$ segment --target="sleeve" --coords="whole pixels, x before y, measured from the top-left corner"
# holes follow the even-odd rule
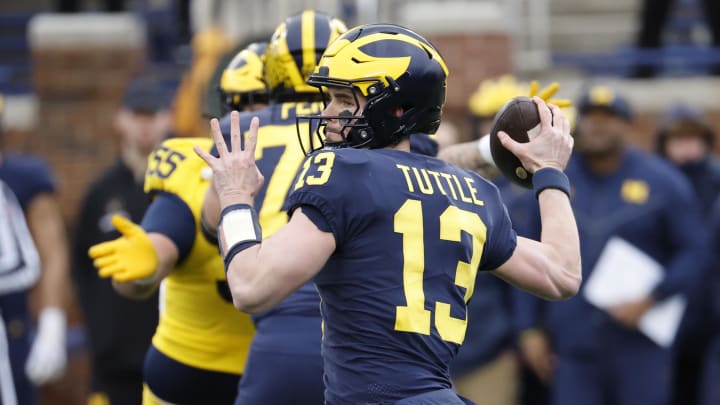
[[[33,183],[33,190],[36,195],[45,192],[55,192],[57,188],[57,183],[53,172],[47,162],[39,158],[37,159],[33,159],[33,163],[30,167],[31,172],[28,177],[32,177]]]
[[[488,271],[493,270],[499,267],[509,259],[513,253],[517,244],[517,236],[513,226],[506,207],[502,201],[498,190],[493,184],[490,190],[491,197],[484,205],[490,208],[488,211],[491,218],[488,222],[492,226],[488,230],[485,247],[480,264],[480,270]]]
[[[47,162],[39,158],[27,156],[18,157],[23,160],[19,166],[23,167],[17,177],[22,180],[13,188],[20,204],[24,211],[27,209],[31,201],[38,195],[44,193],[54,193],[57,188],[56,179],[50,167]]]
[[[668,182],[667,190],[670,197],[664,211],[664,218],[667,228],[665,233],[669,238],[670,247],[675,253],[666,267],[665,276],[653,291],[653,297],[658,301],[680,292],[686,292],[700,281],[704,272],[710,261],[710,233],[702,219],[700,204],[686,179],[678,177],[676,182]]]
[[[304,215],[308,217],[315,225],[320,231],[325,232],[332,232],[332,229],[326,219],[322,212],[318,210],[318,209],[311,205],[302,205],[298,208],[301,208]]]
[[[141,223],[142,228],[147,232],[153,232],[162,234],[172,240],[178,250],[179,254],[178,261],[183,260],[190,252],[194,243],[196,234],[196,228],[195,219],[190,208],[182,199],[173,194],[165,192],[160,192],[149,206],[145,214]]]

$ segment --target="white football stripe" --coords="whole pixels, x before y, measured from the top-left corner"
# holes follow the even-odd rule
[[[540,133],[541,125],[539,122],[536,126],[529,130],[527,132],[528,137],[529,141],[531,141],[536,138],[539,134]]]

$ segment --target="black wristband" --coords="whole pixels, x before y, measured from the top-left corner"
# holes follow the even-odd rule
[[[542,191],[549,188],[563,191],[566,195],[570,196],[570,185],[569,180],[566,175],[562,171],[552,168],[542,168],[534,173],[532,178],[533,184],[533,189],[537,198]]]

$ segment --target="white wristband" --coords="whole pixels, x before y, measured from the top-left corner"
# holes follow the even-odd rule
[[[495,166],[491,151],[490,144],[490,136],[487,134],[479,138],[477,142],[478,149],[482,158],[486,163],[491,164]]]
[[[221,218],[218,230],[218,239],[222,255],[225,256],[233,246],[246,242],[262,240],[262,235],[257,215],[251,206],[244,204],[235,204],[225,208],[221,214]]]
[[[38,319],[38,332],[44,335],[53,337],[51,339],[64,339],[66,331],[67,324],[65,312],[61,309],[57,307],[45,307],[40,313]]]

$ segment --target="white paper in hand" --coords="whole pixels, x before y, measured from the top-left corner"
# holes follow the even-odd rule
[[[607,309],[616,305],[645,298],[662,279],[664,275],[664,271],[661,265],[652,258],[631,244],[620,238],[614,236],[607,243],[593,271],[585,285],[584,296],[590,303],[601,309]],[[686,301],[683,296],[677,295],[656,304],[641,318],[638,326],[639,330],[659,345],[667,347],[672,344],[684,312]]]

